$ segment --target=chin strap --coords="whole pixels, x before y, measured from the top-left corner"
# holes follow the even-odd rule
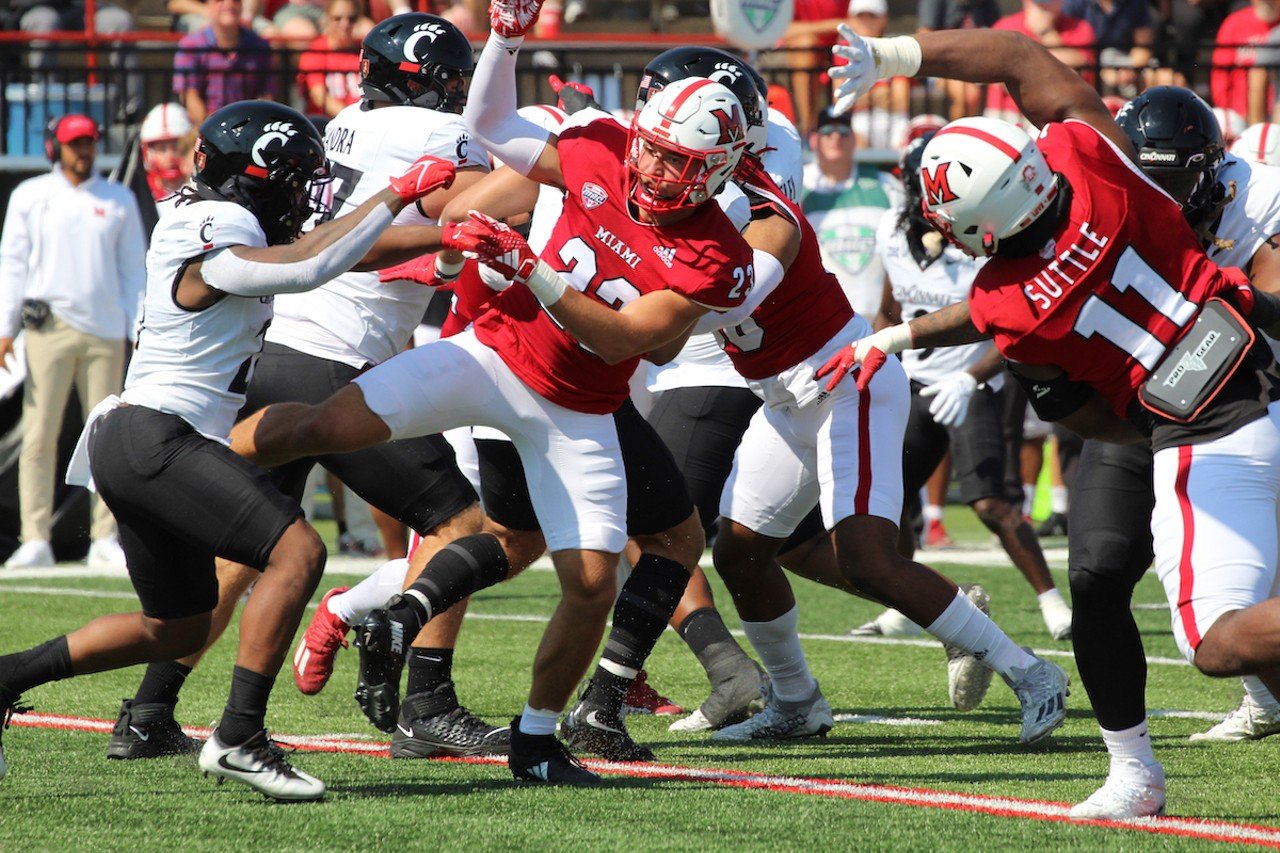
[[[1223,251],[1229,250],[1235,246],[1236,240],[1220,237],[1213,231],[1213,227],[1219,223],[1221,213],[1237,196],[1237,183],[1232,179],[1225,190],[1217,184],[1208,208],[1201,220],[1201,224],[1195,226],[1194,230],[1204,245],[1211,245],[1216,248]]]

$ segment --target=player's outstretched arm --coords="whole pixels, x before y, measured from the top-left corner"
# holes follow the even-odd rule
[[[878,80],[896,76],[931,76],[977,83],[1004,83],[1023,114],[1037,127],[1071,118],[1084,121],[1097,128],[1134,160],[1137,156],[1124,133],[1117,127],[1096,91],[1040,44],[1017,32],[990,29],[948,30],[881,39],[863,38],[842,24],[839,34],[848,43],[835,45],[832,52],[849,63],[829,69],[831,78],[838,81],[836,108],[849,110],[856,99],[864,95]]]

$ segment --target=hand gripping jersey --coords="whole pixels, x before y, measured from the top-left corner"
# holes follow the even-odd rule
[[[801,229],[801,245],[798,253],[776,288],[744,323],[715,332],[736,368],[746,379],[757,380],[776,376],[814,354],[853,318],[854,313],[836,277],[824,268],[816,235],[795,201],[786,198],[757,163],[755,167],[742,181],[743,185],[760,200],[794,222]]]
[[[232,202],[200,201],[176,206],[162,205],[162,215],[154,230],[147,258],[148,283],[134,351],[121,397],[124,402],[179,416],[204,436],[225,441],[244,401],[252,357],[261,349],[264,333],[272,320],[272,297],[241,297],[228,294],[210,307],[195,311],[180,307],[174,300],[177,280],[189,262],[211,251],[228,246],[266,247],[266,236],[250,211]]]
[[[383,362],[405,348],[435,290],[412,282],[379,282],[377,272],[347,272],[316,289],[303,293],[278,295],[276,302],[276,318],[267,339],[306,353],[359,368]],[[487,152],[471,141],[460,116],[416,107],[397,106],[363,109],[360,103],[346,107],[325,127],[326,150],[334,171],[332,207],[335,217],[347,214],[385,187],[425,153],[450,160],[460,168],[488,165]],[[436,221],[423,216],[416,205],[407,206],[395,219],[395,224],[430,225]]]
[[[905,230],[899,227],[900,210],[891,210],[882,215],[875,238],[876,251],[892,289],[893,298],[900,305],[902,321],[906,322],[967,299],[973,282],[986,259],[972,259],[954,246],[945,246],[940,256],[922,268],[910,252]],[[969,368],[985,355],[994,345],[989,341],[959,346],[905,350],[899,355],[910,380],[926,385],[930,385],[952,374]],[[986,383],[998,391],[1002,387],[1004,377],[1002,371]]]
[[[1239,270],[1221,270],[1206,256],[1175,202],[1145,177],[1123,153],[1087,123],[1071,120],[1046,126],[1037,142],[1052,170],[1062,175],[1072,192],[1068,216],[1040,253],[1019,258],[994,257],[978,274],[970,300],[973,321],[979,330],[992,334],[1002,354],[1017,362],[1059,366],[1073,380],[1087,383],[1108,401],[1115,413],[1124,416],[1139,387],[1208,298],[1245,279]]]
[[[616,309],[645,293],[668,288],[714,310],[726,310],[740,303],[752,283],[752,252],[716,204],[704,204],[692,217],[666,228],[639,222],[629,213],[627,171],[623,164],[627,148],[627,130],[613,119],[601,119],[580,127],[567,128],[559,137],[559,152],[566,189],[563,209],[540,256],[577,290]],[[496,350],[508,366],[532,389],[551,402],[580,412],[604,414],[613,412],[629,396],[629,381],[639,357],[610,366],[577,341],[551,318],[526,287],[512,287],[495,297],[489,310],[474,323],[479,340]]]

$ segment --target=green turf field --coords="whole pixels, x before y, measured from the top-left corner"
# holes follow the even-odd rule
[[[1191,849],[1210,842],[1127,830],[684,781],[610,777],[610,787],[588,791],[518,787],[503,766],[389,759],[351,754],[298,753],[296,763],[328,783],[328,799],[318,804],[276,805],[234,783],[218,787],[197,773],[193,759],[108,763],[105,735],[13,726],[4,736],[10,774],[0,785],[0,850],[412,849],[779,850]],[[938,647],[850,642],[841,635],[875,614],[874,606],[803,582],[795,583],[811,665],[835,711],[915,723],[844,722],[825,739],[799,743],[724,746],[666,730],[671,718],[631,717],[628,724],[637,739],[653,746],[664,764],[1057,802],[1078,802],[1101,783],[1107,764],[1083,690],[1076,684],[1066,725],[1041,749],[1018,746],[1017,703],[998,678],[984,707],[963,715],[947,704],[943,655]],[[1158,715],[1151,722],[1152,739],[1169,775],[1169,813],[1280,828],[1280,797],[1275,788],[1276,744],[1270,741],[1231,746],[1191,744],[1186,737],[1211,721]],[[557,601],[554,575],[535,571],[474,598],[454,670],[463,701],[491,720],[508,720],[522,705],[540,622]],[[96,578],[11,579],[0,573],[0,621],[5,651],[26,647],[103,613],[131,609],[127,581]],[[299,695],[286,668],[277,686],[268,723],[277,733],[376,737],[351,699],[357,655],[341,652],[334,680],[317,698]],[[992,593],[992,614],[1019,642],[1067,654],[1070,644],[1048,640],[1030,589],[1008,565],[946,566],[944,552],[924,553],[956,579],[982,582]],[[112,718],[141,675],[139,668],[43,686],[25,697],[40,713]],[[1178,662],[1151,665],[1148,706],[1154,710],[1225,713],[1239,702],[1238,684],[1207,679]],[[222,711],[235,644],[229,635],[190,678],[177,712],[182,723],[208,726]],[[706,695],[705,678],[681,642],[668,631],[649,663],[652,683],[690,708]],[[1164,607],[1136,611],[1150,657],[1177,659]],[[963,541],[987,543],[966,509],[948,514],[952,534]],[[1138,589],[1138,603],[1163,605],[1163,595],[1149,576]],[[1069,655],[1054,657],[1075,675]],[[355,580],[335,575],[326,586]]]

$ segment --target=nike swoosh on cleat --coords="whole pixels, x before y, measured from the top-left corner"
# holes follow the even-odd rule
[[[244,773],[259,773],[263,772],[263,768],[251,768],[241,767],[227,761],[228,755],[223,755],[218,758],[218,765],[223,768],[230,771]]]
[[[397,729],[407,737],[413,737],[413,732],[411,727],[407,729],[401,725],[397,724]]]
[[[622,730],[613,727],[604,722],[600,721],[598,717],[599,712],[593,710],[588,713],[585,718],[585,722],[591,727],[602,730],[620,734],[625,734]]]
[[[145,741],[149,741],[150,737],[150,733],[145,733],[136,727],[131,725],[130,724],[129,728],[140,740]]]

